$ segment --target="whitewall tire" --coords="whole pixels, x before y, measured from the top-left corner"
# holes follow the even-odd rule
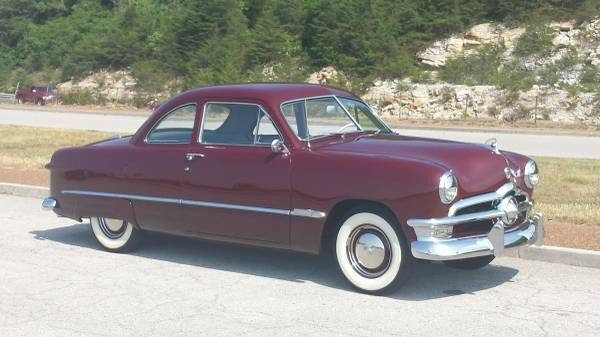
[[[105,250],[113,252],[127,252],[133,250],[137,245],[141,234],[139,232],[132,224],[124,220],[99,217],[91,217],[90,221],[93,234],[96,240]]]
[[[360,208],[352,211],[342,219],[335,241],[335,253],[339,268],[342,273],[352,286],[363,292],[375,294],[387,293],[396,289],[407,277],[411,257],[403,236],[399,229],[394,217],[376,209]]]

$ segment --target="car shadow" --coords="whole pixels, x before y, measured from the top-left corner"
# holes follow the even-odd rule
[[[325,255],[319,256],[283,251],[212,242],[155,233],[146,233],[142,246],[131,254],[140,257],[227,271],[297,282],[312,282],[334,288],[352,291],[351,287],[338,272],[333,257]],[[421,301],[451,296],[474,295],[480,291],[492,288],[512,280],[518,272],[516,269],[492,264],[480,270],[468,271],[452,269],[441,263],[418,262],[413,269],[413,273],[403,287],[387,297],[403,300]],[[102,250],[94,240],[88,223],[75,223],[74,225],[30,232],[38,240],[47,240],[89,249]]]

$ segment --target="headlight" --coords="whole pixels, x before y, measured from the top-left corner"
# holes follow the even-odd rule
[[[456,179],[452,172],[448,171],[441,176],[439,184],[439,193],[440,199],[442,203],[447,204],[451,203],[456,197],[458,192],[458,184]]]
[[[536,185],[538,184],[539,180],[538,169],[537,165],[533,160],[529,160],[525,166],[524,173],[524,180],[527,187],[531,189],[532,188]]]

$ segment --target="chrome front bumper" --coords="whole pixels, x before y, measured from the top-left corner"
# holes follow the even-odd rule
[[[469,258],[481,256],[492,255],[498,256],[503,254],[506,249],[511,249],[527,245],[542,245],[544,240],[545,233],[544,229],[543,216],[538,213],[518,228],[505,231],[501,222],[496,223],[487,235],[459,238],[437,239],[429,238],[426,240],[417,240],[412,242],[411,247],[412,254],[416,258],[428,260],[451,260]]]

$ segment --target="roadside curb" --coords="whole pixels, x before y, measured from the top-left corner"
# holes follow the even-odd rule
[[[596,268],[600,269],[600,252],[588,250],[550,246],[542,246],[540,247],[532,246],[521,248],[517,250],[509,250],[506,256],[531,260],[585,267]],[[0,183],[0,194],[7,194],[22,197],[26,197],[42,199],[49,195],[49,188],[40,186],[6,183]]]
[[[23,197],[27,197],[43,199],[49,195],[49,188],[40,186],[26,185],[21,184],[5,183],[0,183],[0,194],[5,194]]]
[[[600,269],[600,252],[596,251],[580,249],[551,246],[544,246],[539,247],[535,246],[524,247],[506,255],[506,256],[519,258],[530,260],[534,260],[553,263],[557,263],[576,266],[594,268]]]

